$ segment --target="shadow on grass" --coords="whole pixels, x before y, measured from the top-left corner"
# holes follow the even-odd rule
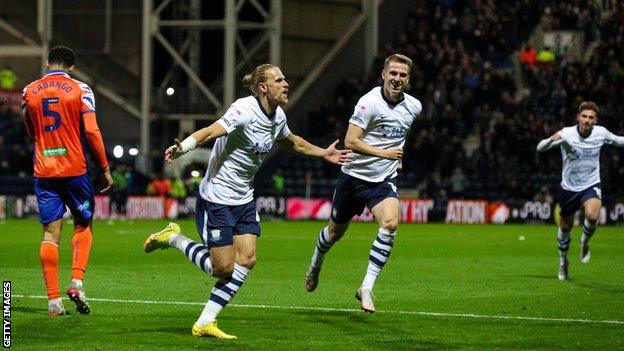
[[[615,286],[593,281],[591,282],[575,281],[574,284],[579,287],[585,289],[592,290],[600,292],[615,293],[621,294],[624,293],[624,286]]]
[[[32,314],[42,315],[47,315],[47,313],[46,306],[42,305],[42,307],[38,308],[26,306],[12,306],[12,312],[16,312]]]

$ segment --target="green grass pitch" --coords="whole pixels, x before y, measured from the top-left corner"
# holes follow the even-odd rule
[[[570,281],[562,282],[556,279],[558,260],[554,225],[537,226],[505,225],[401,225],[390,260],[379,278],[375,287],[377,313],[371,315],[361,312],[354,296],[366,269],[368,253],[377,228],[372,224],[356,223],[326,257],[318,289],[312,294],[304,290],[303,279],[321,222],[263,222],[256,266],[234,300],[220,315],[219,322],[223,330],[238,336],[237,340],[220,340],[191,337],[190,330],[208,296],[215,279],[205,275],[175,249],[144,254],[142,244],[147,234],[162,229],[166,221],[96,222],[91,260],[85,279],[85,288],[92,305],[92,314],[85,316],[75,314],[58,318],[49,318],[38,254],[42,228],[35,220],[8,220],[0,223],[0,277],[12,281],[12,349],[19,350],[435,350],[471,349],[476,350],[607,350],[624,349],[624,239],[622,227],[600,227],[591,243],[592,261],[584,266],[578,259],[579,227],[574,229],[570,255]],[[63,292],[69,281],[71,254],[71,226],[65,224],[60,251],[60,281]],[[193,221],[179,221],[190,238],[198,239]],[[73,303],[64,298],[66,308],[73,310]]]

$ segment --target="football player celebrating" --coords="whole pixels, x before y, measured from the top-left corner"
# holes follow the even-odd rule
[[[328,162],[339,165],[351,160],[350,150],[336,150],[337,140],[325,149],[319,147],[292,133],[288,127],[286,116],[282,108],[288,101],[288,84],[279,67],[264,63],[243,78],[243,85],[251,91],[253,95],[236,100],[221,118],[209,126],[197,131],[181,142],[177,141],[165,151],[165,162],[170,163],[176,158],[202,144],[216,139],[209,159],[206,174],[201,183],[196,210],[196,225],[204,245],[195,242],[182,234],[179,226],[173,222],[163,230],[149,236],[144,245],[146,253],[159,248],[175,247],[185,254],[189,260],[210,275],[219,278],[203,311],[191,330],[193,335],[230,339],[236,337],[222,331],[217,327],[216,318],[218,314],[236,294],[244,282],[247,275],[256,263],[256,243],[260,233],[259,219],[253,196],[253,178],[262,162],[276,141],[291,151],[307,156],[321,158]]]
[[[602,202],[600,178],[600,149],[605,144],[612,144],[619,147],[624,147],[624,137],[615,135],[602,126],[596,126],[598,119],[599,108],[594,102],[586,101],[579,105],[576,125],[564,128],[538,143],[536,151],[541,152],[560,146],[563,163],[561,189],[559,202],[561,207],[560,213],[561,217],[557,237],[560,259],[559,263],[558,280],[568,280],[568,262],[567,255],[571,238],[571,232],[574,222],[574,214],[582,206],[584,210],[583,233],[580,239],[580,258],[582,263],[588,263],[590,259],[589,241],[594,234],[597,226]]]
[[[310,292],[316,289],[323,259],[332,246],[344,235],[353,216],[362,213],[366,205],[370,209],[379,227],[377,234],[370,251],[367,271],[363,281],[355,296],[361,303],[361,309],[372,314],[375,310],[372,292],[375,281],[388,259],[393,246],[399,220],[399,203],[397,187],[397,172],[403,153],[403,147],[412,123],[422,110],[421,101],[403,92],[409,81],[412,62],[410,58],[400,54],[394,54],[386,58],[381,74],[383,86],[374,88],[359,100],[350,119],[345,140],[345,146],[354,151],[354,160],[343,166],[335,187],[331,217],[327,226],[320,231],[308,270],[305,276],[305,289]]]

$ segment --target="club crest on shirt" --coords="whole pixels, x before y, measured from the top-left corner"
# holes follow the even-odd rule
[[[210,231],[210,239],[213,241],[217,241],[221,239],[222,238],[221,231],[218,229],[213,229],[211,230]]]

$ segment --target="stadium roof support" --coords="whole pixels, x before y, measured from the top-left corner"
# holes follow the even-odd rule
[[[37,0],[37,33],[39,37],[37,41],[22,32],[0,17],[0,29],[11,35],[24,43],[20,45],[0,45],[0,57],[19,57],[40,56],[40,69],[42,76],[47,71],[46,62],[53,34],[52,26],[53,22],[53,0]],[[95,83],[95,79],[80,69],[74,69],[73,74],[78,78],[91,86],[99,93],[100,93],[135,117],[140,118],[140,112],[136,106],[132,103],[115,91],[105,85]],[[107,0],[107,4],[110,4],[110,0]],[[106,15],[110,18],[110,12]],[[107,18],[107,24],[111,21]]]
[[[270,9],[266,9],[256,0],[224,0],[225,10],[224,18],[220,20],[204,20],[195,15],[188,19],[165,20],[161,18],[164,10],[175,1],[164,0],[155,9],[153,0],[143,0],[142,72],[141,97],[141,155],[149,155],[149,125],[153,94],[152,77],[153,51],[152,40],[155,39],[173,59],[173,63],[160,86],[164,87],[171,78],[173,69],[178,65],[193,84],[210,103],[214,109],[204,114],[204,119],[215,119],[236,97],[236,73],[250,62],[252,57],[268,40],[270,62],[279,66],[281,53],[281,18],[282,0],[270,0]],[[220,99],[200,77],[196,58],[192,52],[194,43],[192,39],[187,40],[178,48],[171,44],[159,30],[164,27],[172,27],[223,31],[224,37],[223,93]],[[238,16],[244,4],[250,4],[260,15],[262,22],[239,21]],[[262,37],[248,49],[238,34],[242,30],[262,31]],[[192,120],[197,119],[197,113],[189,114],[172,112],[161,116],[165,119]],[[183,58],[191,50],[189,61]],[[242,54],[239,61],[237,57],[237,48]],[[149,169],[149,163],[139,167]]]
[[[379,0],[362,0],[362,6],[364,15],[366,19],[365,36],[365,65],[366,70],[371,69],[374,59],[378,52],[378,36],[379,30],[378,26],[379,20]]]

